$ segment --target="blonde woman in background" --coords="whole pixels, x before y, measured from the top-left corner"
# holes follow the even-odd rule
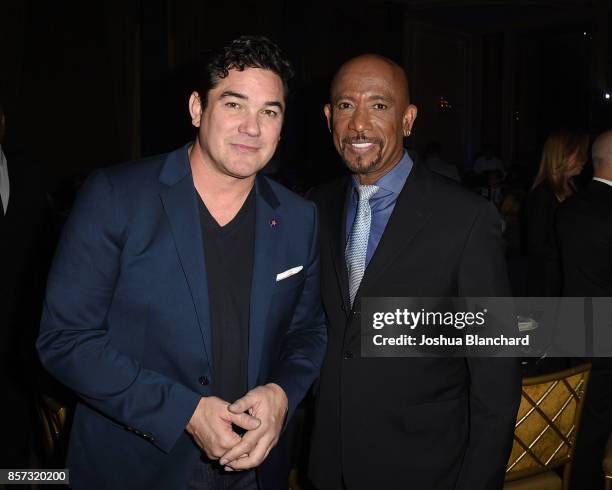
[[[554,218],[559,204],[577,191],[571,178],[580,174],[586,162],[589,144],[589,136],[580,132],[563,129],[551,133],[544,144],[539,170],[526,202],[526,248],[528,259],[527,296],[559,296],[561,292],[561,273],[554,229]]]

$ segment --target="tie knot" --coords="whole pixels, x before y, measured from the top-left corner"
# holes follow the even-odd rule
[[[379,189],[379,187],[375,185],[359,185],[357,189],[359,196],[359,201],[369,201],[372,197]]]

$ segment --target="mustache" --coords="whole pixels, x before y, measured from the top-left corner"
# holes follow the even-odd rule
[[[354,144],[367,143],[371,143],[376,144],[380,146],[382,145],[382,141],[378,138],[374,138],[368,137],[364,135],[358,135],[356,136],[343,138],[342,141],[343,145]]]

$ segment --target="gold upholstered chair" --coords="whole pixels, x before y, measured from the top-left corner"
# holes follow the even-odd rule
[[[39,443],[43,456],[46,461],[51,461],[57,457],[62,445],[67,437],[66,430],[68,407],[64,404],[49,396],[40,395],[36,407],[37,413],[39,420],[41,431]]]
[[[504,490],[566,490],[568,486],[576,439],[591,367],[590,362],[564,371],[523,379],[521,401],[516,421],[513,446],[507,469]]]

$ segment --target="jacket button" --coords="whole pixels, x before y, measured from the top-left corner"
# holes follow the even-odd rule
[[[198,380],[201,385],[206,386],[209,384],[209,378],[206,376],[200,376]]]
[[[344,352],[344,359],[351,359],[353,358],[353,354],[352,352],[347,350],[347,351]]]

